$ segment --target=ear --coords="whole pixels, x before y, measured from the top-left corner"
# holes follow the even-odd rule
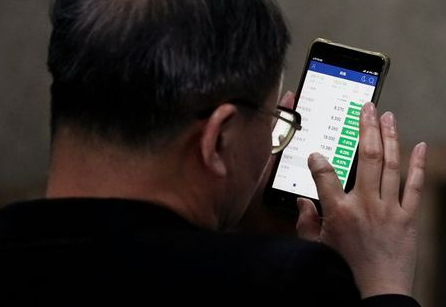
[[[203,128],[203,131],[200,144],[200,149],[204,164],[207,168],[209,170],[218,176],[222,177],[227,174],[227,162],[224,157],[229,145],[228,140],[231,134],[230,133],[232,126],[230,125],[238,111],[234,105],[227,103],[225,103],[216,108]]]

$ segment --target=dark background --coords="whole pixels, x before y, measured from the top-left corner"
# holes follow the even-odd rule
[[[293,35],[293,45],[289,51],[284,90],[295,89],[299,79],[308,45],[315,37],[324,37],[341,43],[386,53],[392,60],[390,71],[381,96],[379,108],[381,113],[391,109],[397,116],[404,158],[406,160],[412,146],[421,141],[427,141],[430,146],[430,159],[428,167],[428,186],[422,207],[420,258],[415,293],[424,306],[441,306],[445,299],[444,295],[446,270],[445,230],[444,223],[446,212],[442,205],[444,201],[446,182],[446,134],[443,124],[446,119],[446,20],[445,16],[446,6],[443,0],[408,1],[404,0],[310,0],[306,1],[288,0],[278,0],[286,16]],[[46,71],[46,49],[50,31],[49,18],[49,0],[0,0],[0,204],[19,199],[43,196],[49,150],[49,89],[50,79]]]

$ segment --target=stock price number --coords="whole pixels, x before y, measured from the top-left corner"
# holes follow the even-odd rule
[[[339,127],[331,125],[329,125],[328,128],[329,131],[335,131],[335,132],[339,130]]]
[[[332,136],[324,134],[323,136],[324,140],[333,141],[335,141],[336,137],[334,136]]]
[[[332,152],[330,151],[333,151],[333,147],[328,145],[322,145],[320,146],[322,150],[328,151]]]

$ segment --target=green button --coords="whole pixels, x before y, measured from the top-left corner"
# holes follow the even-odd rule
[[[342,131],[342,135],[349,136],[349,137],[358,138],[359,136],[359,131],[357,130],[355,130],[347,128],[343,128]]]
[[[351,101],[350,104],[351,106],[356,107],[362,108],[362,105],[359,103],[358,103]]]
[[[344,156],[349,158],[353,156],[353,150],[341,148],[342,147],[338,147],[336,150],[336,154],[341,155],[339,156]]]
[[[349,139],[342,137],[340,137],[339,144],[347,147],[355,148],[357,142],[358,141]]]
[[[347,170],[339,168],[336,168],[335,166],[335,172],[339,178],[345,178],[347,175]]]
[[[360,110],[353,108],[349,108],[347,114],[354,117],[359,117],[360,115]]]
[[[346,117],[344,124],[348,126],[350,126],[358,128],[359,126],[359,120],[352,118]]]
[[[351,161],[349,160],[337,157],[334,157],[333,162],[334,165],[348,168],[350,165]]]

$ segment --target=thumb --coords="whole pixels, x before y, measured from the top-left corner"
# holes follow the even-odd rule
[[[287,91],[285,95],[282,98],[279,104],[281,106],[289,108],[293,108],[294,103],[295,99],[295,95],[293,92],[289,91]]]
[[[320,236],[321,226],[318,213],[316,208],[313,202],[308,199],[300,198],[297,200],[297,204],[299,211],[299,215],[298,220],[296,224],[296,231],[300,237],[312,241],[319,241]]]

